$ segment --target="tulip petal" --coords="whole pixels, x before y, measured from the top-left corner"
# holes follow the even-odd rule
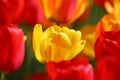
[[[87,0],[77,0],[77,3],[76,10],[74,14],[69,22],[70,23],[74,22],[74,21],[80,17],[83,13],[88,5]]]
[[[84,49],[86,42],[85,40],[82,40],[78,42],[77,45],[73,46],[72,50],[74,54],[71,54],[70,59],[71,59],[79,54],[80,54],[80,52]]]
[[[43,63],[43,58],[41,56],[40,51],[39,47],[40,49],[40,45],[37,44],[40,44],[42,42],[43,38],[42,39],[43,35],[42,26],[38,24],[36,25],[35,26],[33,33],[33,50],[34,50],[36,54],[35,55],[38,61],[42,61]]]
[[[47,66],[48,78],[48,79],[53,80],[94,80],[93,69],[91,63],[90,65],[86,59],[79,58],[75,58],[75,59],[68,61],[70,60],[66,60],[59,62],[55,63],[57,62],[52,62],[52,61],[47,63],[46,68]]]
[[[59,33],[57,33],[55,38],[53,40],[54,43],[59,46],[64,47],[70,47],[72,44],[68,36],[65,34],[61,32]]]
[[[55,8],[56,0],[41,0],[37,1],[41,4],[38,5],[42,6],[43,11],[44,9],[45,14],[48,19],[51,18],[54,12]]]
[[[72,1],[68,0],[62,0],[61,4],[63,5],[60,5],[58,11],[57,10],[58,14],[57,12],[57,18],[62,22],[69,21],[67,20],[71,19],[71,17],[73,17],[74,12],[75,14],[76,6],[75,5],[77,4],[77,0],[70,0]],[[68,5],[69,3],[69,7]]]

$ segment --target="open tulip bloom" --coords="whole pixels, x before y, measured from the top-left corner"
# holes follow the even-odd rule
[[[62,28],[56,25],[52,26],[48,28],[43,32],[42,27],[40,24],[36,24],[38,25],[35,25],[33,33],[33,51],[34,49],[36,59],[40,62],[45,63],[51,61],[60,62],[58,61],[66,60],[70,60],[75,57],[81,52],[79,51],[82,51],[85,45],[85,40],[81,40],[81,33],[80,31],[76,31],[72,29],[70,29],[67,27],[62,27]]]

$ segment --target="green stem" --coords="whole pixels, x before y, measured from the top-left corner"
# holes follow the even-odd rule
[[[27,54],[26,59],[26,70],[27,74],[31,74],[31,67],[32,63],[31,65],[32,61],[32,52],[31,54],[32,50],[31,52],[32,48],[31,46],[33,46],[29,43],[31,43],[31,29],[27,34],[27,42],[26,40],[27,44],[26,42],[27,47],[26,51],[27,49],[27,53],[26,56]]]
[[[1,80],[5,80],[5,74],[3,73],[1,73]]]

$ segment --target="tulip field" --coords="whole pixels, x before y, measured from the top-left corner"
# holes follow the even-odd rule
[[[0,0],[0,80],[120,80],[120,60],[119,62],[120,54],[120,0]]]

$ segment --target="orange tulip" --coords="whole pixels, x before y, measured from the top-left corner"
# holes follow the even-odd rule
[[[109,14],[104,16],[100,22],[98,23],[97,28],[98,35],[102,34],[101,33],[101,32],[106,31],[112,31],[116,32],[120,30],[120,14],[119,16],[120,12],[120,8],[119,10],[120,6],[120,1],[118,0],[114,0],[114,7],[115,5],[114,10],[113,12]]]
[[[116,16],[117,16],[117,18],[120,12],[120,0],[94,0],[95,3],[99,5],[100,5],[105,8],[108,13],[113,13],[115,17]],[[120,18],[120,17],[119,16],[119,18]]]
[[[80,16],[81,18],[81,16],[85,11],[88,6],[88,4],[87,0],[38,0],[38,2],[40,6],[43,10],[45,14],[46,17],[51,20],[56,22],[57,23],[63,24],[61,23],[66,24],[70,24],[77,20]]]
[[[116,32],[120,30],[120,23],[117,21],[115,19],[113,15],[109,14],[110,15],[105,15],[99,23],[98,22],[97,29],[97,36],[99,36],[102,32],[107,31],[112,31]]]

